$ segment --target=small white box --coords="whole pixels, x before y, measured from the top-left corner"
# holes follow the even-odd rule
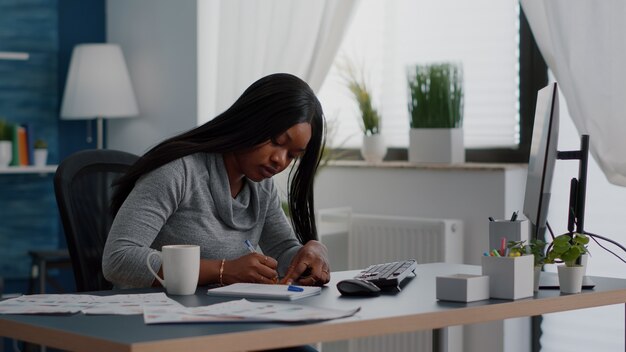
[[[436,295],[437,299],[442,300],[464,302],[471,302],[481,300],[489,299],[489,277],[487,276],[464,274],[453,274],[455,275],[436,277]]]
[[[517,257],[504,257],[482,256],[482,274],[490,277],[490,285],[489,294],[491,298],[506,299],[510,299],[514,300],[533,296],[534,276],[534,255],[525,255]]]

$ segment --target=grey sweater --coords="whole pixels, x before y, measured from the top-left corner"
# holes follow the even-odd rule
[[[201,259],[230,260],[250,253],[243,241],[248,239],[255,245],[259,245],[264,253],[279,261],[279,274],[284,274],[292,258],[301,246],[281,208],[278,194],[272,178],[256,183],[247,179],[243,188],[236,198],[232,198],[227,174],[222,157],[218,154],[197,153],[171,162],[141,177],[121,207],[111,227],[103,254],[103,271],[105,278],[120,288],[149,287],[154,279],[146,265],[146,258],[150,252],[161,249],[162,245],[177,244],[190,244],[201,245]],[[151,261],[152,268],[157,271],[161,264],[159,256],[152,256]]]

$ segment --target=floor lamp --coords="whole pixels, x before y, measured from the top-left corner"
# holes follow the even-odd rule
[[[125,61],[120,46],[116,44],[102,43],[98,44],[79,44],[73,50],[64,92],[61,110],[61,118],[68,120],[97,119],[97,149],[103,149],[103,118],[117,118],[130,117],[138,115],[138,108]]]

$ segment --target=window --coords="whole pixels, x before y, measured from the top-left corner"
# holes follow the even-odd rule
[[[358,109],[343,82],[337,64],[346,58],[363,71],[375,104],[382,116],[382,133],[389,147],[406,148],[408,144],[409,118],[407,106],[406,69],[413,64],[446,61],[461,62],[464,69],[465,87],[464,131],[466,148],[475,149],[496,148],[515,150],[524,143],[520,120],[520,20],[518,1],[485,0],[470,2],[459,0],[385,1],[363,0],[357,10],[340,48],[338,57],[319,93],[331,129],[328,144],[334,147],[359,148],[361,143]]]

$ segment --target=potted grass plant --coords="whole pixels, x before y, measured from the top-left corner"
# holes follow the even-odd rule
[[[0,167],[6,167],[10,164],[13,155],[12,150],[12,143],[13,129],[12,125],[4,119],[0,118]]]
[[[363,140],[361,150],[361,154],[364,160],[368,162],[382,162],[387,150],[381,131],[381,117],[378,111],[374,106],[370,89],[368,87],[362,70],[357,70],[351,62],[345,60],[340,67],[341,73],[347,87],[358,106],[360,113],[359,123],[363,134]]]
[[[462,68],[460,64],[446,62],[421,65],[415,65],[408,70],[407,77],[409,96],[408,110],[410,115],[409,156],[409,162],[415,162],[461,163],[465,161],[465,156],[463,138],[463,108],[464,96]]]
[[[33,164],[36,166],[42,167],[46,165],[47,161],[48,153],[48,146],[46,142],[42,139],[37,139],[34,143],[33,148],[34,146],[34,160]]]

